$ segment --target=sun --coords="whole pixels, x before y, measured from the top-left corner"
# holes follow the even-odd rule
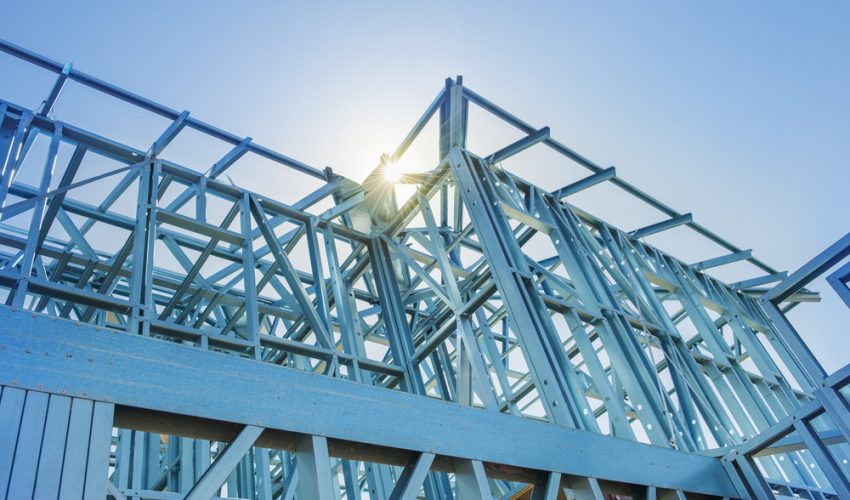
[[[391,183],[396,183],[401,180],[402,173],[398,166],[394,164],[390,163],[385,165],[383,173],[385,180]]]

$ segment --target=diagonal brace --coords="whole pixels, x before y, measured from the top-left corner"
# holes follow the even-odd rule
[[[204,473],[186,496],[184,500],[209,500],[222,485],[238,463],[254,444],[265,429],[261,427],[246,425],[233,440],[227,445],[223,451]]]
[[[326,348],[334,349],[331,337],[302,284],[299,275],[285,252],[281,247],[271,228],[269,227],[265,213],[255,196],[250,195],[250,210],[260,231],[286,280],[289,285],[298,304],[308,323],[314,331],[319,342]]]
[[[391,494],[388,500],[416,500],[419,490],[422,486],[433,462],[435,457],[433,453],[423,452],[414,458],[406,465]]]

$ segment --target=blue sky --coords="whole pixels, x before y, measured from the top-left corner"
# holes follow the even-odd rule
[[[619,175],[730,240],[778,268],[793,270],[846,233],[850,176],[850,2],[433,2],[423,3],[375,2],[25,2],[4,0],[1,37],[174,108],[191,110],[192,115],[317,167],[327,166],[358,181],[374,168],[381,153],[392,151],[440,88],[445,77],[462,73],[466,85],[537,126],[550,125],[553,136],[602,165],[616,165]],[[820,281],[813,287],[823,292],[823,303],[802,305],[790,315],[830,372],[850,361],[846,325],[850,316],[827,286]],[[57,116],[130,142],[152,140],[162,126],[129,114],[119,131],[103,120],[126,109],[80,93],[78,102],[93,104],[87,111],[66,97],[56,107]],[[34,108],[47,94],[53,77],[0,56],[0,96]],[[575,202],[627,230],[660,219],[612,190],[599,190]],[[542,152],[534,152],[510,168],[547,188],[556,188],[585,174],[580,168]],[[517,137],[479,113],[471,116],[470,147],[486,154]],[[720,251],[686,235],[673,233],[652,241],[689,261],[719,255]],[[285,173],[235,179],[241,184],[261,186],[274,194]],[[411,168],[429,168],[432,152],[411,151]],[[754,275],[744,266],[717,273],[730,281]]]

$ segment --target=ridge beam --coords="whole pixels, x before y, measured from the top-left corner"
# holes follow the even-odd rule
[[[515,142],[492,154],[487,158],[487,162],[491,164],[495,164],[503,161],[521,152],[542,141],[549,139],[550,135],[550,130],[548,126],[542,128]]]
[[[695,270],[700,271],[748,259],[752,257],[752,250],[748,249],[718,257],[705,260],[690,265],[691,268]]]
[[[566,197],[572,195],[606,181],[616,176],[616,168],[612,166],[565,186],[551,193],[554,198],[558,200],[561,200]]]
[[[682,215],[681,215],[632,231],[630,234],[633,238],[638,239],[693,222],[693,217],[691,213],[687,213]]]

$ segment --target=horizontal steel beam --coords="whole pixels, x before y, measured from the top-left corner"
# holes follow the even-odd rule
[[[806,449],[806,445],[800,437],[795,435],[790,435],[775,442],[766,448],[759,451],[755,456],[768,456],[774,454],[792,452]],[[818,433],[818,439],[827,445],[831,446],[848,442],[840,431],[833,429],[828,430]]]
[[[549,127],[544,127],[515,142],[503,148],[487,157],[487,161],[492,164],[499,163],[546,139],[550,137],[550,131]]]
[[[513,126],[527,133],[535,132],[536,128],[468,88],[464,87],[464,96],[474,103]],[[615,185],[641,201],[671,217],[678,217],[681,213],[619,177],[615,177],[610,180]],[[599,173],[605,169],[553,138],[549,138],[542,142],[552,149],[594,173]],[[737,252],[743,250],[698,223],[690,222],[689,227],[701,235],[731,252]],[[767,272],[772,273],[777,271],[755,257],[751,257],[748,261]]]
[[[691,223],[693,220],[692,214],[688,213],[671,218],[633,231],[630,233],[633,238],[641,238],[680,226]]]
[[[86,146],[89,150],[97,152],[135,167],[144,157],[144,152],[100,136],[91,132],[63,123],[62,138],[64,142],[71,141]],[[162,173],[173,177],[189,186],[204,181],[207,190],[233,200],[239,200],[246,190],[228,183],[216,180],[211,177],[204,178],[204,174],[166,160],[160,160]],[[110,224],[122,224],[127,230],[135,227],[131,218],[103,211],[75,200],[63,200],[62,208],[68,208],[68,204],[72,205],[71,210],[82,210],[83,205],[89,210],[79,214],[86,217],[97,219]],[[301,209],[269,198],[261,197],[261,203],[265,209],[275,215],[280,215],[303,223],[316,216]],[[332,224],[335,234],[363,243],[368,239],[366,235],[348,227],[321,218],[318,222],[320,229]],[[11,193],[24,198],[32,198],[40,195],[35,188],[16,182],[10,188]],[[43,116],[34,116],[32,127],[51,134],[58,123]],[[0,99],[0,104],[6,104],[9,112],[24,113],[26,109]],[[76,185],[82,185],[92,179],[79,181]],[[61,194],[57,189],[55,195]],[[72,190],[65,193],[71,194]]]
[[[574,194],[608,180],[616,176],[616,169],[612,166],[577,181],[552,192],[552,196],[559,200]]]
[[[75,69],[67,67],[67,78],[98,91],[129,103],[173,121],[177,120],[182,116],[180,112],[111,84]],[[328,180],[325,172],[296,160],[254,143],[247,144],[248,150],[266,158],[322,180]],[[57,62],[4,40],[0,39],[0,50],[60,75],[66,70],[66,65]],[[244,140],[232,133],[227,132],[205,122],[186,116],[184,125],[215,138],[233,145],[238,145]]]
[[[704,270],[732,263],[750,258],[752,255],[752,250],[748,250],[732,253],[726,255],[706,260],[692,264],[691,267],[696,270]]]
[[[741,289],[741,290],[779,281],[780,281],[787,277],[787,272],[781,272],[757,277],[750,279],[734,283],[729,285],[730,288],[736,290]]]
[[[0,384],[75,396],[152,410],[185,415],[203,415],[209,419],[344,440],[352,442],[501,464],[506,466],[669,488],[720,496],[737,495],[719,460],[492,412],[220,354],[147,337],[123,334],[0,307],[0,324],[5,324],[0,342]]]

